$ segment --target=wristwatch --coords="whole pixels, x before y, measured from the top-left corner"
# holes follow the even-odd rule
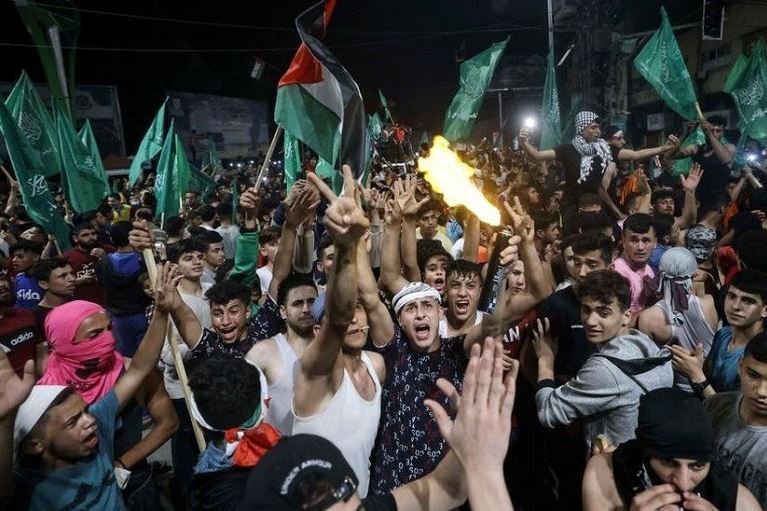
[[[703,398],[704,396],[703,394],[705,389],[710,385],[709,379],[705,379],[701,382],[690,382],[690,385],[695,395],[699,397],[699,398]]]

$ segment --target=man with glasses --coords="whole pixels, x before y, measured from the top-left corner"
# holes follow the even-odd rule
[[[734,145],[728,142],[724,136],[724,129],[727,122],[722,116],[711,116],[708,120],[702,122],[701,127],[707,139],[703,145],[691,144],[683,148],[677,147],[668,155],[672,158],[678,159],[692,156],[694,162],[698,163],[705,172],[697,191],[697,196],[700,202],[708,202],[717,194],[726,188],[730,175],[732,162],[736,149]],[[688,123],[679,139],[684,140],[696,127],[698,123]]]

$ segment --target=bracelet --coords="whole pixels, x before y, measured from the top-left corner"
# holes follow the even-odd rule
[[[710,384],[707,378],[702,381],[697,383],[690,381],[690,385],[695,395],[700,398],[704,398],[703,392]]]

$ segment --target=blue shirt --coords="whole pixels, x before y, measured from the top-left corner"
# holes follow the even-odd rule
[[[732,327],[728,326],[719,329],[716,333],[712,342],[712,347],[709,356],[711,363],[711,374],[710,381],[716,392],[740,391],[740,381],[738,371],[738,364],[744,353],[745,346],[728,351],[728,347],[732,339]]]
[[[96,452],[92,455],[79,461],[72,466],[60,470],[46,471],[18,468],[15,474],[17,480],[16,497],[29,500],[27,506],[13,508],[46,511],[65,510],[72,511],[108,510],[121,510],[125,509],[114,475],[114,454],[113,447],[118,401],[113,390],[89,407],[89,413],[95,417],[98,427],[97,433],[99,442]]]
[[[27,309],[34,309],[42,299],[44,295],[44,290],[38,284],[37,279],[27,275],[23,271],[16,275],[14,282],[14,291],[16,298],[16,307]]]

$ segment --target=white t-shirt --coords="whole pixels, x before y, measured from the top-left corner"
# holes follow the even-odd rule
[[[258,268],[256,272],[260,280],[262,294],[265,295],[268,293],[269,288],[273,275],[271,269],[267,266],[262,266],[264,267]]]

